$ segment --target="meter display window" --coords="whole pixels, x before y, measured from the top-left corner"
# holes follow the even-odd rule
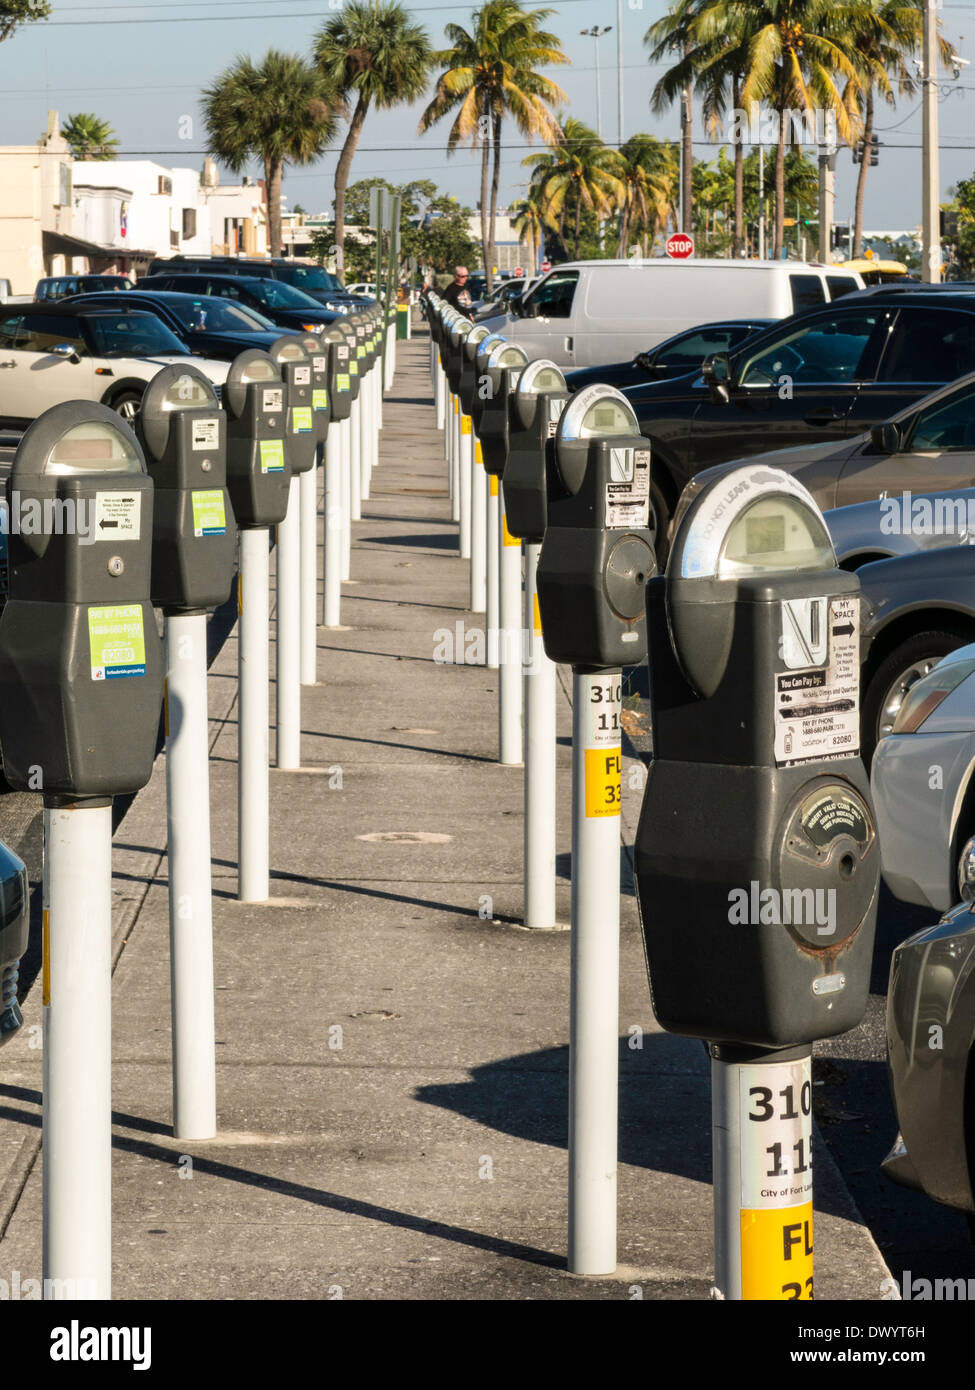
[[[549,391],[564,391],[566,387],[564,376],[555,366],[544,365],[542,366],[530,366],[523,375],[520,389],[525,393],[539,393]]]
[[[92,422],[76,425],[64,433],[49,452],[42,471],[48,475],[75,475],[91,472],[145,473],[144,464],[136,449],[119,433],[101,424]]]
[[[600,436],[638,435],[640,430],[632,407],[616,392],[598,397],[587,405],[579,395],[570,403],[562,416],[561,439],[570,442]]]
[[[815,513],[795,499],[774,496],[758,500],[740,514],[730,527],[719,554],[716,573],[719,579],[734,579],[765,572],[813,569],[832,569],[835,563],[832,545],[824,524]]]
[[[272,362],[258,359],[248,364],[242,369],[240,379],[243,384],[272,381],[280,383],[280,377]]]
[[[162,405],[164,409],[188,409],[196,407],[218,406],[218,402],[215,394],[208,384],[197,376],[186,373],[170,384],[166,390]]]
[[[538,317],[551,318],[566,318],[570,316],[575,292],[578,281],[578,271],[553,272],[525,299],[525,306],[536,305]]]

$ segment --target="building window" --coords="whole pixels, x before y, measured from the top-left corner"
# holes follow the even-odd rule
[[[182,236],[184,240],[195,238],[197,234],[197,210],[194,208],[184,208],[182,211]]]
[[[158,178],[158,188],[157,190],[159,195],[172,195],[172,180],[169,176],[160,175]]]
[[[59,168],[60,181],[59,202],[60,206],[72,206],[72,168],[70,163],[60,163]]]

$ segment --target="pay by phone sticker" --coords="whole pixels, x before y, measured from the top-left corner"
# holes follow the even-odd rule
[[[262,395],[262,409],[263,413],[272,413],[281,411],[283,407],[283,388],[271,388],[263,390]]]
[[[260,461],[262,473],[276,472],[283,471],[285,466],[283,440],[260,440]]]
[[[292,412],[292,433],[297,434],[311,432],[313,428],[313,414],[312,407],[293,407]]]
[[[219,441],[219,418],[195,419],[192,424],[192,440],[191,447],[193,452],[206,452],[217,448]]]
[[[113,606],[93,607],[88,608],[88,624],[91,680],[96,681],[145,676],[145,643],[142,606],[138,604]]]
[[[341,392],[348,392],[351,388],[350,375],[347,373],[341,373],[336,375],[336,389]]]
[[[97,541],[139,541],[141,532],[141,493],[127,494],[97,491],[95,498],[95,536]]]
[[[226,534],[226,513],[223,489],[192,490],[192,504],[194,537],[221,535]]]
[[[317,412],[328,410],[328,394],[326,389],[313,389],[313,409]]]
[[[791,766],[800,763],[858,755],[860,744],[859,709],[859,596],[843,596],[829,600],[825,636],[828,657],[825,665],[777,673],[774,677],[774,754],[776,766]]]
[[[631,446],[610,449],[610,480],[606,486],[605,525],[607,529],[646,528],[649,518],[650,476],[650,451],[646,449],[635,449]]]
[[[352,376],[358,376],[359,374],[358,362],[355,358],[351,358],[349,362],[349,371]]]

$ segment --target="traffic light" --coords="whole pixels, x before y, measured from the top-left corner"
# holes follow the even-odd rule
[[[871,167],[879,165],[879,137],[875,134],[871,136],[871,143],[870,158],[869,162]]]
[[[835,224],[831,227],[830,234],[830,246],[833,251],[841,248],[847,236],[847,228],[842,224]]]
[[[864,148],[864,140],[858,140],[854,145],[852,151],[852,162],[859,165],[862,161]]]
[[[958,234],[958,210],[943,207],[939,211],[939,222],[940,240],[950,242],[956,241]]]

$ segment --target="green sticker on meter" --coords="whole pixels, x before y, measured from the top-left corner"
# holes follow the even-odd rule
[[[336,389],[339,391],[348,391],[351,389],[350,384],[350,376],[346,373],[336,375]]]
[[[313,389],[313,409],[317,411],[328,410],[328,394],[326,389]]]
[[[91,679],[97,681],[140,676],[145,676],[145,643],[142,605],[136,604],[88,608],[88,621]]]
[[[299,433],[311,432],[313,428],[312,407],[294,407],[292,410],[292,433]]]
[[[361,359],[365,356],[367,351],[366,347],[364,343],[360,343],[357,347],[357,358]]]
[[[283,471],[285,466],[284,453],[284,444],[282,440],[260,440],[260,455],[261,469],[263,473]]]
[[[358,364],[355,359],[350,359],[349,367],[351,375],[359,376]]]
[[[192,490],[193,525],[195,537],[226,534],[226,516],[224,494],[222,489]]]

